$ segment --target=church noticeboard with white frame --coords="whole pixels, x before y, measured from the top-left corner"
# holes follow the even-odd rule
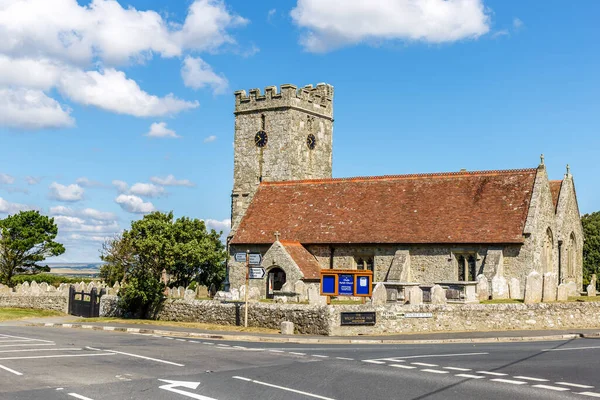
[[[362,270],[343,270],[327,269],[321,271],[321,277],[320,288],[321,295],[328,296],[343,296],[366,297],[371,297],[372,293],[373,272]]]

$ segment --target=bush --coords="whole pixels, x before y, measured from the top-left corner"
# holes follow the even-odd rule
[[[130,277],[127,283],[119,292],[119,299],[118,306],[123,310],[125,318],[153,318],[158,311],[164,299],[164,293],[165,285],[145,270],[137,276]]]
[[[73,278],[64,276],[49,274],[27,274],[23,275],[13,276],[11,280],[12,287],[22,283],[35,281],[39,284],[44,282],[50,285],[57,287],[62,283],[71,284],[76,284],[82,281],[88,283],[93,280],[89,278]]]

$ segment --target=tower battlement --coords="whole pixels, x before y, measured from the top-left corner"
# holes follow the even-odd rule
[[[269,86],[264,89],[264,95],[259,88],[250,89],[248,93],[244,90],[235,91],[235,110],[234,114],[238,114],[263,110],[283,108],[294,108],[309,112],[318,114],[329,117],[333,117],[333,99],[334,89],[332,85],[320,83],[315,87],[308,85],[300,88],[291,84],[282,84],[278,90],[277,86]]]

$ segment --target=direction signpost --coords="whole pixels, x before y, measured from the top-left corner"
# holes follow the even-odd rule
[[[236,262],[246,262],[246,268],[245,297],[245,311],[244,326],[247,327],[248,325],[248,302],[249,280],[252,279],[260,279],[264,278],[265,274],[265,269],[259,266],[262,260],[262,257],[260,253],[250,253],[250,250],[247,250],[246,253],[235,253],[235,258]]]
[[[264,268],[260,267],[250,267],[249,275],[249,279],[263,279],[266,273]]]

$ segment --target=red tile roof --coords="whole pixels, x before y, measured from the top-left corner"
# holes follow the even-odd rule
[[[558,203],[560,192],[562,185],[562,180],[553,180],[549,182],[553,202],[555,210],[556,210]]]
[[[447,173],[275,182],[262,182],[232,240],[233,244],[271,244],[274,232],[279,231],[282,239],[308,244],[366,243],[519,243],[523,241],[523,233],[537,169]]]
[[[298,266],[304,275],[304,279],[320,279],[320,265],[314,256],[303,247],[300,242],[286,241],[282,240],[280,242]]]

